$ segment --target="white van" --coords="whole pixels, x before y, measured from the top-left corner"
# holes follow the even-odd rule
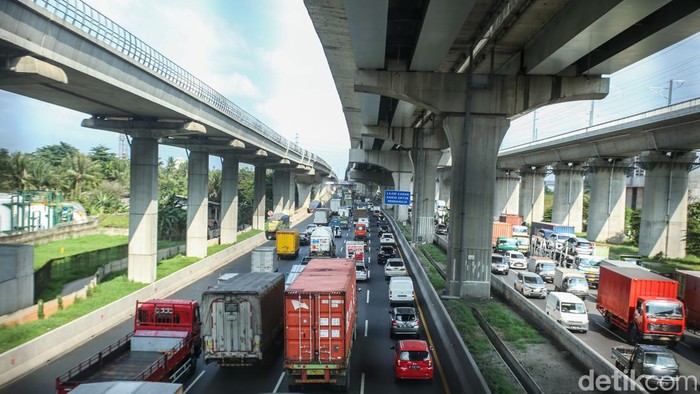
[[[414,303],[415,299],[413,282],[411,278],[407,276],[398,276],[394,277],[391,277],[389,283],[389,297],[390,305],[401,304],[410,304]]]
[[[568,329],[572,331],[580,331],[584,333],[588,332],[589,319],[588,321],[587,309],[584,302],[578,297],[572,293],[560,292],[551,292],[547,295],[545,313],[554,319]]]

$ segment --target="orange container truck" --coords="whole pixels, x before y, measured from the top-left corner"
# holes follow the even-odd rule
[[[327,385],[336,390],[347,392],[350,384],[350,358],[356,326],[357,300],[355,272],[355,262],[351,259],[312,259],[306,267],[285,291],[284,297],[285,311],[284,338],[285,342],[284,367],[287,372],[287,380],[290,392],[300,392],[304,385]]]

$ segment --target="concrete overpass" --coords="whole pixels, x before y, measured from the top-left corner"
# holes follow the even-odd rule
[[[432,235],[432,215],[435,184],[432,180],[443,149],[450,147],[453,153],[452,181],[460,185],[459,192],[453,187],[450,195],[452,224],[448,256],[449,294],[457,296],[489,296],[491,224],[496,185],[496,157],[510,120],[542,106],[559,102],[604,98],[608,90],[608,80],[603,77],[696,33],[700,22],[700,3],[686,0],[650,1],[528,1],[514,0],[499,2],[484,0],[380,1],[304,0],[323,46],[340,96],[350,135],[352,149],[373,150],[407,150],[411,156],[413,179],[415,234],[429,240]],[[356,171],[383,172],[383,167],[368,160],[350,169]],[[401,142],[412,141],[409,147]]]
[[[237,226],[238,165],[242,161],[255,165],[255,201],[254,228],[262,228],[265,220],[265,170],[274,169],[273,197],[276,209],[295,210],[295,176],[300,175],[300,200],[308,203],[311,185],[317,185],[317,191],[322,191],[324,180],[336,178],[330,166],[321,158],[284,138],[201,81],[107,18],[81,1],[45,1],[15,0],[0,2],[0,88],[18,94],[78,111],[90,116],[81,123],[84,127],[113,131],[131,136],[129,279],[149,283],[155,280],[156,257],[158,144],[178,146],[189,150],[188,189],[187,256],[206,257],[207,236],[208,154],[222,157],[222,184],[221,243],[235,242]]]

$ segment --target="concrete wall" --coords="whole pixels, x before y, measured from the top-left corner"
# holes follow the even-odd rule
[[[32,232],[26,232],[18,234],[1,236],[0,242],[11,244],[23,244],[30,243],[39,245],[54,241],[81,236],[95,234],[97,227],[97,219],[95,218],[85,223],[62,224],[50,229],[41,230]]]
[[[0,316],[33,305],[34,287],[34,245],[22,245],[0,244]]]

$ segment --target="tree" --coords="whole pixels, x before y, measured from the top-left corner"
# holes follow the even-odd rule
[[[187,212],[179,202],[179,199],[174,195],[172,195],[167,197],[159,202],[158,217],[158,229],[159,239],[168,240],[180,240],[184,238],[187,221]]]
[[[11,160],[11,156],[8,150],[4,148],[0,148],[0,190],[10,190],[11,174],[11,166],[10,162]]]
[[[28,189],[30,173],[28,169],[30,156],[18,151],[11,154],[9,158],[9,168],[8,185],[10,189],[19,190],[26,190]]]
[[[639,244],[639,238],[641,223],[641,210],[634,210],[626,207],[625,212],[625,231],[627,235],[635,246]]]
[[[240,168],[238,176],[239,180],[238,191],[238,224],[252,224],[252,217],[254,209],[253,205],[254,189],[254,171],[247,168]]]
[[[80,197],[84,185],[88,187],[97,185],[100,178],[98,170],[94,163],[85,155],[80,153],[79,153],[68,156],[63,162],[63,164],[66,169],[65,178],[69,182],[71,196],[76,199]]]
[[[187,193],[187,161],[179,163],[173,158],[170,156],[165,164],[161,163],[159,170],[159,201],[166,201],[169,197],[174,195],[185,196]]]
[[[221,200],[222,173],[222,170],[218,169],[213,169],[209,171],[208,178],[208,200],[215,202],[220,202]]]
[[[686,252],[696,256],[700,256],[700,201],[698,202],[690,203],[688,206],[688,212],[686,240]]]
[[[98,145],[98,146],[91,148],[88,157],[96,164],[103,179],[110,181],[118,181],[126,185],[129,166],[127,160],[120,159],[106,147],[102,145]]]
[[[58,145],[48,145],[38,149],[35,151],[34,156],[39,159],[46,160],[54,168],[60,167],[64,159],[72,155],[80,154],[79,150],[71,145],[61,141]]]

